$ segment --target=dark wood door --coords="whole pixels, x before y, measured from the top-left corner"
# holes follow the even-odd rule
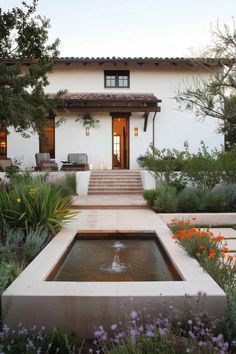
[[[113,169],[129,169],[129,118],[127,117],[123,117],[119,118],[114,116],[112,119],[112,159]]]

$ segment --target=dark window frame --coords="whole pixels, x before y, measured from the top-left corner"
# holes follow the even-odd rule
[[[107,88],[130,88],[130,71],[128,70],[104,70],[104,87]],[[127,86],[119,86],[119,78],[122,76],[127,76]],[[115,86],[107,85],[107,76],[115,76]]]
[[[50,117],[49,122],[51,122],[51,126],[53,129],[53,152],[48,152],[50,153],[50,157],[51,159],[55,159],[55,152],[56,148],[55,137],[55,119]],[[43,136],[44,135],[40,136],[39,137],[39,151],[40,153],[44,151],[42,151],[43,140],[42,142]],[[49,126],[47,125],[43,128],[47,128]]]

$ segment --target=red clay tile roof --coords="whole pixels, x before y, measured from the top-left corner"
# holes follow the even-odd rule
[[[141,65],[146,64],[152,64],[156,65],[169,63],[171,65],[181,64],[193,66],[205,65],[216,66],[224,64],[231,62],[235,63],[235,60],[224,58],[219,59],[211,58],[205,58],[171,57],[116,57],[62,57],[56,58],[55,62],[70,65],[68,64],[77,63],[82,65],[93,64],[93,63],[101,65],[107,63],[113,64],[117,64],[117,63],[126,65],[130,63]],[[11,64],[15,62],[20,62],[24,64],[31,64],[38,61],[35,59],[16,57],[11,58],[0,58],[0,62],[3,62]]]
[[[160,102],[154,94],[150,93],[129,93],[125,94],[105,93],[75,93],[67,92],[61,96],[61,100],[68,102],[74,101],[87,102],[99,101],[106,102],[134,102],[155,103]],[[48,96],[50,99],[54,99],[57,95],[53,93],[49,93]]]

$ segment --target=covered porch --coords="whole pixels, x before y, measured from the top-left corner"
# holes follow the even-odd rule
[[[66,117],[65,121],[57,130],[61,138],[56,138],[55,149],[55,156],[58,156],[60,149],[59,142],[63,141],[65,151],[65,143],[68,147],[68,153],[75,152],[80,152],[87,153],[89,158],[89,162],[95,169],[129,169],[138,168],[134,162],[140,154],[140,141],[142,145],[141,152],[145,152],[150,143],[155,144],[155,121],[156,113],[161,111],[158,104],[162,101],[150,93],[132,93],[128,94],[98,93],[65,93],[59,98],[54,94],[49,94],[50,99],[55,100],[57,108],[57,118]],[[87,120],[89,116],[93,121],[99,121],[97,128],[93,129],[92,125],[84,124],[83,117]],[[75,126],[70,128],[71,132],[67,131],[66,125],[72,123],[72,119],[77,122],[77,133],[75,136]],[[78,139],[78,143],[80,151],[72,151],[73,139]],[[91,143],[96,152],[91,151]],[[63,139],[63,126],[65,131]],[[82,124],[78,128],[78,122]],[[70,134],[70,139],[67,138]]]

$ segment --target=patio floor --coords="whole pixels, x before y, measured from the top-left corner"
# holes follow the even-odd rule
[[[136,194],[114,195],[94,195],[78,196],[74,197],[73,208],[78,209],[139,209],[148,208],[146,202],[141,194]]]

